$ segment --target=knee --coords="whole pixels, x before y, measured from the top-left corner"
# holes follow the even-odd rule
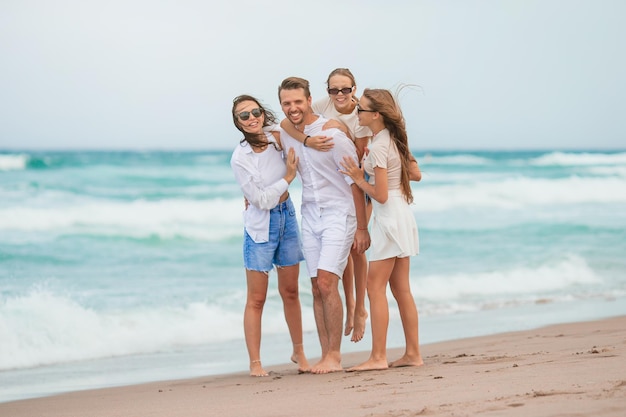
[[[249,296],[246,303],[247,307],[253,309],[258,310],[262,310],[264,306],[266,300],[266,296]]]
[[[282,299],[285,300],[290,300],[297,299],[299,295],[299,292],[298,285],[288,285],[290,286],[286,286],[279,288],[279,293]]]
[[[332,280],[328,279],[321,278],[321,280],[318,276],[317,288],[317,292],[318,290],[320,296],[325,298],[326,297],[330,295],[333,291],[333,290],[337,290],[336,284],[333,284]]]

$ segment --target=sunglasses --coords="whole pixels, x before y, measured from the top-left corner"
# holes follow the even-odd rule
[[[360,105],[356,105],[357,113],[366,112],[378,112],[375,110],[370,110],[361,108]]]
[[[263,112],[260,108],[256,108],[249,111],[245,111],[241,112],[236,116],[238,116],[240,120],[245,121],[249,119],[251,115],[258,118],[259,117],[263,114]]]
[[[329,88],[328,87],[327,92],[332,95],[336,95],[340,92],[344,94],[345,95],[349,94],[353,91],[354,87],[347,87],[345,88],[340,88],[342,89],[334,88]]]

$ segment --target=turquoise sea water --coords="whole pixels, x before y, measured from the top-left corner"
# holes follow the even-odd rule
[[[0,152],[0,401],[44,395],[62,391],[246,370],[248,361],[243,338],[242,315],[246,291],[241,255],[243,199],[229,168],[230,152]],[[626,151],[414,152],[423,171],[423,181],[413,184],[415,202],[413,208],[420,232],[421,254],[412,260],[411,283],[420,313],[420,335],[422,343],[532,327],[555,322],[592,319],[626,313]],[[274,278],[271,285],[264,316],[262,356],[266,365],[287,362],[291,347]],[[306,348],[310,358],[319,355],[308,279],[301,268],[301,284]],[[390,348],[403,345],[396,306],[391,302]],[[359,345],[344,339],[344,352],[370,349],[369,333]],[[290,187],[295,204],[299,206],[300,188],[296,182]]]

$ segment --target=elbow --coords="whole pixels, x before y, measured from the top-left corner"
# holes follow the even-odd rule
[[[258,201],[257,203],[257,207],[263,210],[269,210],[273,209],[276,205],[269,201],[264,199],[265,200]]]
[[[382,204],[385,204],[388,200],[388,195],[383,196],[385,197],[378,197],[380,198],[371,197],[374,198],[378,203]]]

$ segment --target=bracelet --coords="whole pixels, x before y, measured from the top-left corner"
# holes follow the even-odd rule
[[[306,143],[307,141],[310,137],[311,136],[307,135],[303,142],[303,146],[306,147],[307,147]]]
[[[367,227],[363,228],[361,228],[357,227],[357,230],[368,230],[368,228]]]

